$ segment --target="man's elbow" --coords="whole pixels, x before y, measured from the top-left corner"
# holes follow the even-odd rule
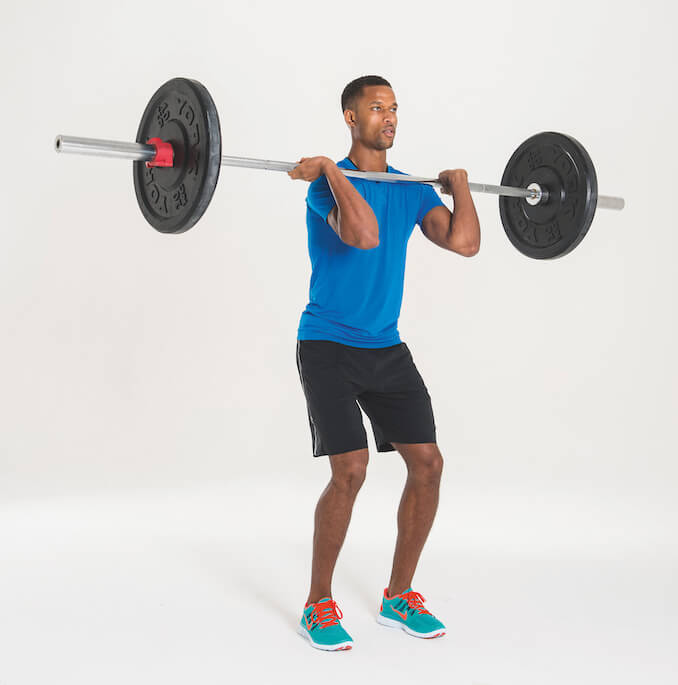
[[[461,255],[465,257],[473,257],[479,252],[480,246],[479,244],[474,244],[466,247],[455,250],[457,252]]]
[[[379,235],[378,224],[375,223],[373,229],[369,231],[361,230],[362,231],[346,232],[351,238],[342,239],[345,243],[353,247],[364,250],[373,249],[379,246]]]
[[[465,257],[471,257],[475,255],[479,252],[480,246],[480,242],[462,242],[458,240],[449,240],[446,245],[447,249]]]
[[[369,239],[364,239],[353,245],[355,247],[365,250],[373,249],[379,246],[379,242],[378,237],[376,240],[371,238]]]
[[[480,248],[480,227],[476,221],[472,224],[466,223],[464,224],[459,221],[453,222],[448,237],[448,248],[453,251],[465,257],[471,257],[477,254]]]

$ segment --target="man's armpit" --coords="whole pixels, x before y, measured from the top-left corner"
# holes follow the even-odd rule
[[[338,211],[338,207],[336,204],[330,211],[326,219],[326,221],[335,232],[339,236]]]

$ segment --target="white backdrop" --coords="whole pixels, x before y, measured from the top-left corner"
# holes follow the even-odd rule
[[[240,538],[289,540],[275,566],[288,574],[285,548],[299,563],[284,594],[292,627],[308,586],[313,507],[330,474],[326,457],[313,459],[305,403],[295,365],[296,330],[309,291],[304,197],[308,186],[281,173],[223,168],[213,201],[197,227],[179,236],[162,236],[145,223],[136,205],[129,162],[59,155],[52,148],[56,133],[133,141],[141,113],[156,87],[176,75],[198,79],[210,90],[219,110],[226,154],[289,160],[321,154],[339,161],[351,146],[338,101],[345,83],[367,73],[389,78],[399,103],[399,127],[388,163],[411,174],[428,175],[463,166],[473,181],[498,183],[509,155],[526,137],[543,130],[565,131],[580,140],[596,163],[600,193],[626,197],[624,212],[598,211],[588,236],[574,252],[557,261],[532,261],[514,250],[502,230],[495,196],[475,195],[483,239],[479,254],[469,260],[433,246],[416,227],[410,242],[400,329],[430,390],[445,467],[440,511],[419,568],[441,604],[457,591],[447,559],[477,553],[618,560],[608,571],[643,559],[642,583],[676,573],[677,386],[676,257],[678,238],[671,186],[676,156],[675,5],[654,0],[627,7],[611,2],[528,5],[516,2],[358,3],[72,2],[3,2],[0,41],[3,80],[0,251],[0,493],[5,525],[6,580],[25,578],[36,559],[18,541],[73,529],[97,538],[126,511],[137,531],[158,512],[158,530],[182,525],[172,498],[201,519],[186,531],[188,541],[208,526],[218,540],[236,520]],[[337,571],[376,543],[384,537],[383,569],[368,590],[377,598],[386,581],[404,467],[397,453],[377,454],[366,418],[372,458]],[[670,668],[648,640],[636,654],[622,642],[577,679],[590,683],[618,664],[617,682],[642,674],[664,683]],[[459,682],[555,682],[564,671],[521,670],[507,657],[492,676],[469,663]],[[676,594],[668,582],[652,604],[668,623],[656,635],[676,638]],[[1,685],[40,680],[15,664]],[[571,647],[552,643],[550,652],[565,663]],[[12,627],[16,655],[29,646]],[[487,578],[479,597],[499,587]],[[298,641],[299,658],[316,657]],[[479,663],[498,658],[481,650]],[[28,610],[15,598],[16,616]],[[458,604],[445,621],[454,625]]]

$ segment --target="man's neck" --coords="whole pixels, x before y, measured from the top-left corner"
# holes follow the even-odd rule
[[[362,147],[352,146],[348,156],[351,162],[361,171],[387,172],[386,150],[375,150]]]

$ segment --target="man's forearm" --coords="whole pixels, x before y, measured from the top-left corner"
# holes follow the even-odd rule
[[[466,250],[471,254],[476,254],[480,246],[480,227],[476,209],[467,185],[465,188],[455,189],[453,193],[454,209],[450,221],[449,243],[456,249]]]
[[[340,231],[339,236],[343,242],[358,247],[375,247],[379,241],[379,229],[376,217],[371,207],[348,179],[334,163],[330,161],[322,168],[337,204],[338,220]]]

